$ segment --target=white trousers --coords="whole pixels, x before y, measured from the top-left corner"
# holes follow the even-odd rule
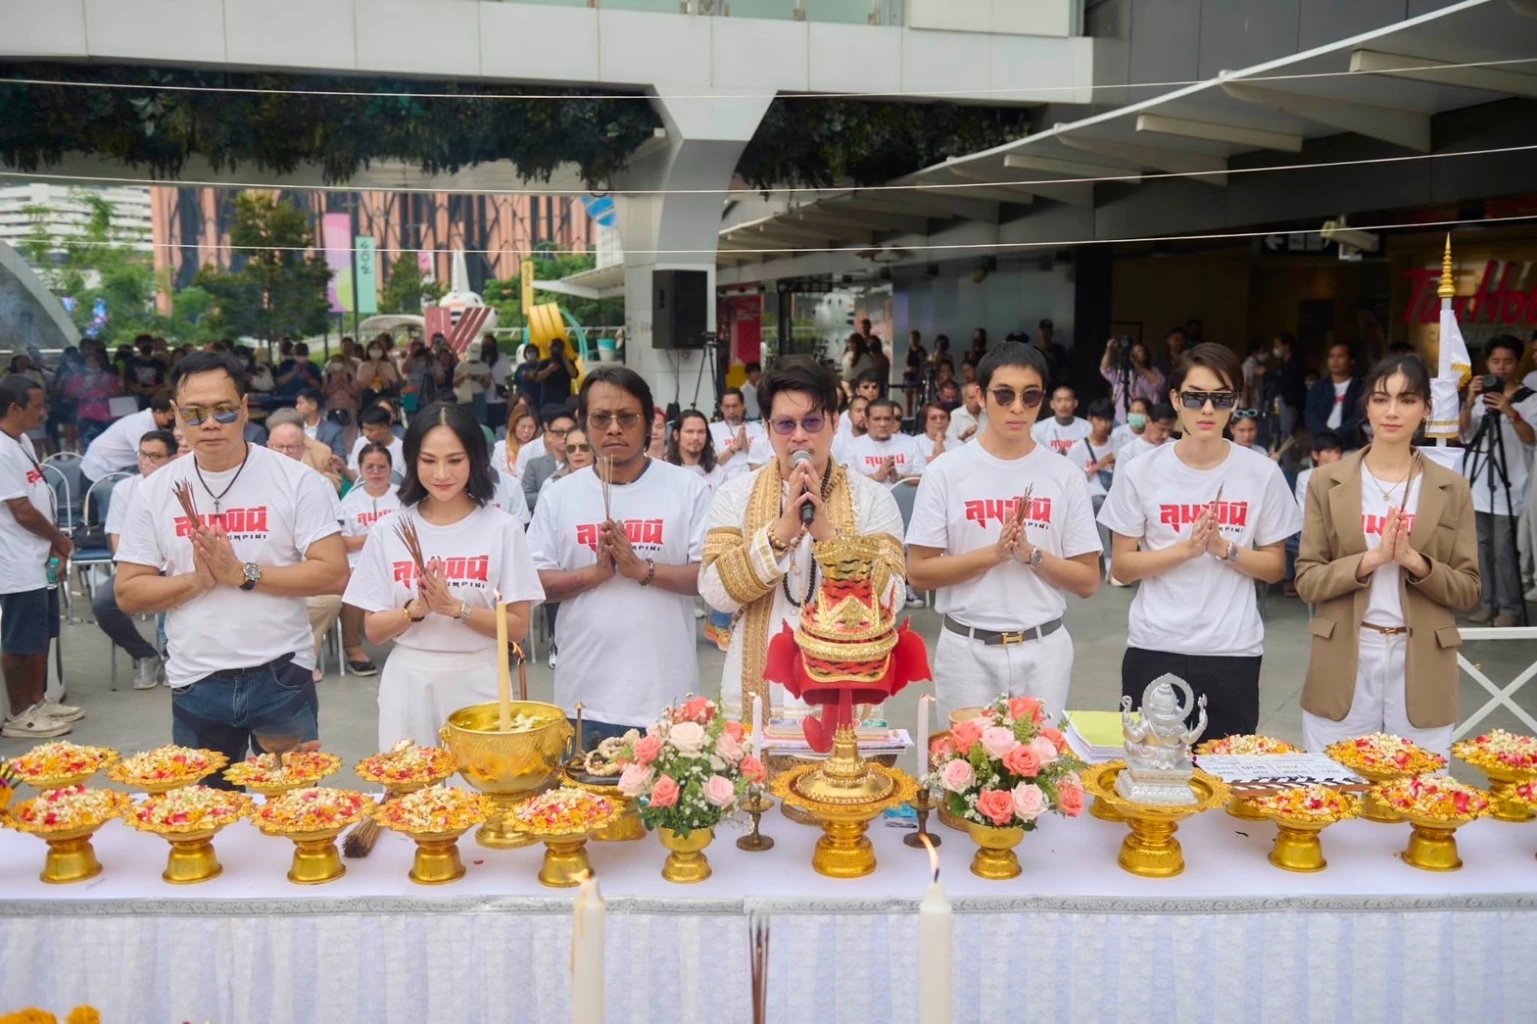
[[[1041,700],[1050,719],[1054,720],[1066,710],[1074,658],[1073,644],[1065,626],[1041,639],[1007,645],[988,645],[942,627],[932,663],[940,721],[937,729],[948,728],[949,713],[960,708],[983,706],[1006,694],[1011,697],[1030,696]]]
[[[421,746],[441,746],[438,731],[452,713],[466,706],[499,700],[498,672],[494,647],[470,653],[427,652],[396,644],[388,656],[381,673],[378,696],[378,750],[388,751],[401,739],[409,738]]]
[[[1303,744],[1308,751],[1320,753],[1333,743],[1381,731],[1406,738],[1424,748],[1449,758],[1454,725],[1419,729],[1410,723],[1406,705],[1405,668],[1407,635],[1387,636],[1363,627],[1360,631],[1358,668],[1351,707],[1346,717],[1337,722],[1303,710]]]

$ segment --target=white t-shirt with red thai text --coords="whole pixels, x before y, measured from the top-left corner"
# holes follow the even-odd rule
[[[505,513],[488,506],[479,508],[454,524],[439,526],[427,522],[413,509],[403,508],[373,525],[342,600],[366,612],[382,612],[400,608],[418,594],[419,581],[416,566],[397,526],[407,518],[415,523],[425,561],[439,560],[451,594],[472,608],[494,608],[496,591],[503,603],[542,602],[544,595],[521,525]],[[412,624],[394,643],[417,650],[461,653],[494,649],[496,641],[453,618],[431,613],[422,622]]]
[[[363,486],[355,486],[341,499],[340,506],[341,531],[344,537],[366,536],[376,522],[389,516],[401,508],[396,485],[390,484],[384,494],[377,497],[369,495]],[[362,549],[348,553],[349,565],[356,567]]]
[[[169,462],[140,484],[120,538],[115,561],[150,567],[174,576],[194,569],[188,521],[172,491],[177,483],[189,483],[204,523],[220,522],[240,562],[279,567],[299,564],[312,544],[339,532],[335,492],[324,477],[295,459],[252,445],[243,468],[199,474],[195,454]],[[173,688],[184,687],[215,672],[263,665],[291,653],[297,666],[314,668],[315,655],[305,598],[280,596],[219,584],[205,594],[168,611],[166,621],[168,644],[167,681]]]
[[[1220,536],[1243,547],[1262,547],[1280,542],[1301,529],[1302,516],[1278,466],[1267,457],[1228,442],[1228,457],[1213,470],[1194,470],[1177,457],[1175,443],[1162,445],[1128,463],[1119,463],[1113,484],[1097,519],[1116,534],[1139,539],[1144,550],[1160,551],[1189,538],[1194,522],[1222,490],[1216,512]],[[1255,581],[1209,553],[1142,581],[1130,609],[1128,647],[1199,656],[1257,656],[1263,653],[1263,624],[1257,610]]]
[[[49,521],[54,519],[50,489],[30,439],[24,433],[19,440],[0,430],[0,552],[0,594],[19,593],[42,589],[47,585],[46,565],[52,545],[46,538],[40,537],[21,526],[4,502],[23,497]]]
[[[1116,451],[1113,438],[1107,438],[1106,443],[1102,445],[1097,444],[1089,437],[1077,442],[1065,453],[1067,458],[1082,472],[1087,483],[1091,497],[1104,496],[1108,491],[1107,483],[1113,480],[1114,466],[1095,471],[1092,475],[1088,472],[1090,464],[1100,462]]]
[[[846,467],[869,477],[881,469],[886,458],[893,459],[899,480],[904,477],[921,476],[927,464],[927,452],[932,451],[932,443],[926,449],[917,437],[899,432],[884,441],[878,440],[868,433],[847,441],[845,445]],[[894,481],[882,481],[893,487]]]
[[[724,481],[749,472],[752,458],[752,446],[757,439],[767,436],[762,422],[745,421],[734,428],[724,421],[716,421],[709,424],[714,450],[718,459],[727,454],[735,451],[738,432],[745,427],[748,443],[748,449],[720,465]]]
[[[586,716],[599,722],[642,727],[655,721],[663,707],[700,688],[692,597],[640,584],[617,573],[603,585],[561,602],[556,628],[560,656],[555,676],[555,702],[573,715],[575,702],[582,701]],[[711,492],[697,473],[653,459],[635,482],[611,487],[611,517],[624,524],[631,545],[638,557],[673,566],[701,561]],[[527,536],[535,565],[542,570],[577,570],[593,565],[605,512],[601,484],[591,466],[552,482],[542,492]]]
[[[1087,420],[1075,417],[1070,423],[1065,425],[1058,422],[1053,415],[1037,422],[1032,429],[1032,436],[1037,444],[1045,445],[1058,454],[1064,454],[1078,441],[1088,437],[1092,432],[1092,426]]]
[[[1025,489],[1033,488],[1025,516],[1025,539],[1052,555],[1066,559],[1101,550],[1087,484],[1081,471],[1040,444],[1026,456],[1008,461],[988,453],[981,443],[967,443],[932,464],[919,483],[906,539],[907,544],[939,549],[944,555],[955,556],[996,544],[1004,523],[1015,514]],[[997,630],[1028,629],[1062,617],[1067,607],[1064,593],[1026,565],[1011,559],[961,584],[938,588],[935,609],[969,627]]]
[[[1416,471],[1406,496],[1404,482],[1388,483],[1379,481],[1369,472],[1363,459],[1361,466],[1362,528],[1368,550],[1375,550],[1381,543],[1383,530],[1390,507],[1402,507],[1407,513],[1405,528],[1412,532],[1423,476]],[[1404,627],[1401,581],[1402,566],[1396,561],[1391,561],[1373,571],[1363,622],[1389,628]]]

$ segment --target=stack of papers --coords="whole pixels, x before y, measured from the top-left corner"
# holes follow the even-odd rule
[[[1068,711],[1067,715],[1068,725],[1065,735],[1069,745],[1080,758],[1089,764],[1104,763],[1124,756],[1124,738],[1120,711]]]

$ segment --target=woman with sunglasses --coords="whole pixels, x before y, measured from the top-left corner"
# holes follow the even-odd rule
[[[1112,572],[1121,582],[1142,582],[1130,610],[1128,646],[1122,665],[1122,693],[1138,703],[1147,684],[1167,672],[1184,680],[1207,702],[1208,738],[1253,732],[1259,723],[1258,689],[1264,630],[1257,606],[1255,582],[1278,583],[1285,573],[1284,539],[1301,528],[1301,516],[1279,467],[1267,457],[1224,438],[1243,383],[1237,355],[1223,345],[1203,342],[1190,350],[1172,371],[1170,397],[1178,408],[1183,434],[1179,441],[1150,450],[1129,462],[1121,461],[1098,520],[1112,531]]]
[[[497,600],[507,604],[508,637],[516,640],[526,635],[532,605],[544,597],[522,528],[515,519],[489,505],[494,494],[484,433],[468,405],[434,403],[419,411],[406,432],[398,510],[371,528],[342,600],[364,612],[364,632],[375,645],[395,641],[379,680],[378,749],[387,750],[407,737],[422,746],[433,746],[448,715],[462,707],[498,699]],[[400,531],[405,522],[415,528],[426,570],[423,574]]]
[[[1458,713],[1457,613],[1477,605],[1480,594],[1477,531],[1468,481],[1417,452],[1412,444],[1430,411],[1430,381],[1424,362],[1414,355],[1396,355],[1379,362],[1364,380],[1365,412],[1375,438],[1369,446],[1314,471],[1309,484],[1295,583],[1303,599],[1317,606],[1311,623],[1312,652],[1302,696],[1304,746],[1319,753],[1336,741],[1376,732],[1396,734],[1448,757]]]
[[[1024,343],[1006,342],[986,353],[976,374],[987,401],[987,420],[976,438],[933,464],[920,479],[907,532],[909,581],[914,590],[936,590],[936,609],[945,617],[932,664],[941,713],[987,704],[1004,691],[1013,697],[1033,696],[1052,717],[1066,711],[1074,657],[1073,643],[1063,623],[1067,592],[1087,599],[1099,589],[1101,546],[1085,471],[1031,435],[1044,400],[1048,366],[1040,350]]]

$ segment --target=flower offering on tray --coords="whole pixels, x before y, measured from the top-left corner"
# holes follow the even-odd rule
[[[1298,748],[1288,742],[1268,737],[1250,734],[1242,734],[1204,741],[1193,750],[1196,755],[1217,755],[1245,756],[1291,754],[1300,752]]]
[[[10,761],[11,770],[22,781],[34,784],[92,774],[113,763],[119,756],[117,752],[107,748],[78,745],[67,741],[54,741],[39,745],[28,752]]]
[[[1452,749],[1454,756],[1476,767],[1486,767],[1514,771],[1537,771],[1537,738],[1508,732],[1501,729],[1495,729],[1474,739],[1461,741],[1454,745]]]
[[[131,826],[146,831],[161,833],[190,832],[219,827],[233,823],[251,811],[251,799],[245,795],[198,785],[192,785],[157,794],[130,808],[124,818]]]
[[[1420,747],[1409,740],[1394,735],[1374,733],[1351,740],[1340,741],[1326,749],[1328,756],[1340,764],[1357,772],[1418,775],[1444,768],[1447,762],[1443,757]]]
[[[249,758],[228,768],[224,774],[226,781],[241,786],[309,785],[339,770],[341,761],[337,755],[316,751],[289,753],[281,756],[266,754]]]
[[[226,755],[213,751],[174,745],[165,745],[129,757],[112,766],[107,776],[114,782],[137,787],[158,786],[183,780],[198,780],[224,767],[228,761]]]
[[[1419,775],[1378,784],[1374,791],[1395,810],[1409,819],[1425,819],[1455,823],[1462,823],[1482,816],[1489,810],[1489,802],[1484,791],[1458,782],[1446,775]]]
[[[1528,805],[1532,810],[1537,810],[1537,781],[1528,781],[1515,787],[1512,791],[1514,797]]]
[[[395,830],[408,833],[459,832],[481,823],[486,819],[491,807],[489,798],[477,792],[440,785],[435,785],[386,802],[375,812],[380,822]]]
[[[87,789],[83,784],[45,791],[35,798],[25,802],[15,809],[14,820],[19,830],[41,834],[67,831],[84,827],[93,827],[120,814],[128,801],[127,795],[114,790]]]
[[[1270,816],[1286,820],[1310,822],[1334,822],[1355,817],[1358,810],[1358,801],[1353,797],[1321,785],[1307,785],[1265,794],[1248,798],[1255,808]]]
[[[767,773],[761,761],[747,753],[745,728],[740,722],[727,720],[716,703],[706,698],[689,696],[683,703],[665,708],[660,719],[648,727],[644,735],[632,730],[614,756],[614,763],[622,767],[617,784],[618,793],[639,803],[641,820],[647,829],[667,828],[685,834],[702,829],[712,829],[732,811],[749,784],[764,782]]]
[[[304,833],[344,827],[359,819],[368,800],[362,793],[331,788],[305,788],[291,791],[271,799],[258,810],[254,819],[259,828],[269,832],[288,833]]]
[[[581,789],[564,787],[548,791],[529,800],[517,807],[512,816],[517,826],[529,833],[540,835],[556,835],[588,832],[608,824],[622,809],[620,804],[603,796]]]
[[[439,747],[421,747],[413,744],[399,750],[375,754],[361,760],[355,768],[355,774],[361,779],[386,786],[441,782],[457,772],[457,763],[452,753]]]

